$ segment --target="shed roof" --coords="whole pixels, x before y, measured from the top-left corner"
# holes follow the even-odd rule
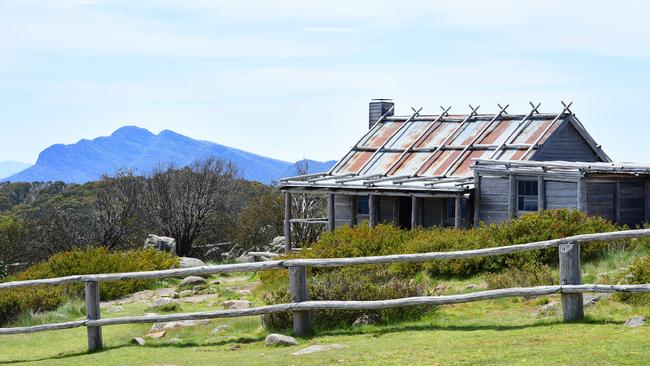
[[[285,187],[362,188],[401,190],[464,191],[472,188],[473,172],[469,169],[476,159],[486,159],[516,161],[532,160],[538,150],[563,122],[571,123],[592,147],[598,156],[605,161],[610,160],[588,134],[566,104],[560,113],[538,113],[538,106],[534,106],[528,114],[507,114],[507,106],[501,107],[497,114],[479,114],[474,107],[469,114],[448,114],[449,107],[440,115],[420,115],[418,110],[409,116],[382,116],[374,125],[329,172],[315,175],[288,178],[281,180],[281,186]]]

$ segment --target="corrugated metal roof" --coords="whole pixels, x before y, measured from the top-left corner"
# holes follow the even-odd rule
[[[453,192],[464,192],[473,187],[473,173],[471,169],[477,159],[485,159],[509,161],[527,161],[533,158],[536,152],[563,123],[572,123],[576,128],[584,129],[569,109],[569,103],[560,114],[537,113],[537,106],[527,115],[513,115],[505,113],[505,107],[497,114],[476,114],[476,108],[470,115],[420,115],[416,112],[410,116],[383,116],[331,170],[315,177],[309,176],[302,179],[286,179],[281,181],[281,186],[286,187],[298,186],[361,189],[365,188],[380,189],[419,190]],[[584,137],[604,160],[610,160],[585,131]]]

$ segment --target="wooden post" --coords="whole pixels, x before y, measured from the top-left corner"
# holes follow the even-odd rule
[[[411,217],[411,229],[414,229],[421,225],[420,216],[420,212],[419,205],[421,201],[421,199],[416,196],[412,196],[412,201],[411,206],[412,204]]]
[[[291,302],[294,303],[306,301],[308,300],[308,292],[306,267],[302,266],[293,266],[289,268],[290,285],[291,295]],[[301,336],[311,334],[311,326],[310,315],[308,311],[293,311],[293,329],[295,334]]]
[[[370,227],[374,227],[377,225],[378,221],[378,210],[379,206],[378,197],[377,195],[371,195],[373,194],[369,195],[369,225]]]
[[[615,222],[620,224],[621,222],[621,192],[620,181],[616,179],[615,183],[614,200],[615,216],[614,214],[615,220]]]
[[[333,232],[335,229],[335,198],[333,193],[328,193],[327,200],[327,206],[328,204],[327,212],[327,228],[329,232]]]
[[[586,183],[585,179],[582,177],[578,179],[577,184],[577,210],[583,212],[587,212],[587,194]]]
[[[473,223],[474,227],[478,227],[480,224],[480,201],[481,191],[480,193],[481,180],[480,175],[475,170],[474,175],[474,186],[475,184],[474,193],[474,212]]]
[[[512,174],[510,174],[509,177],[508,201],[508,215],[510,219],[516,218],[517,206],[517,182],[516,177]]]
[[[400,226],[400,219],[399,215],[400,211],[400,197],[398,196],[394,196],[396,197],[393,197],[392,207],[393,215],[393,224],[396,228]]]
[[[284,225],[285,247],[285,253],[290,253],[292,248],[291,237],[291,206],[292,204],[291,193],[285,191],[284,214]]]
[[[581,285],[581,279],[580,244],[576,242],[577,243],[561,244],[559,247],[560,285]],[[584,318],[583,299],[582,293],[572,294],[566,294],[561,294],[563,313],[563,318],[565,322],[582,320]]]
[[[447,217],[447,207],[449,198],[441,198],[443,199],[439,199],[440,203],[440,220],[439,227],[445,227],[445,221]]]
[[[644,199],[645,205],[644,203],[645,211],[645,220],[643,220],[647,223],[650,223],[650,180],[646,180],[645,183],[645,195]]]
[[[357,225],[358,204],[357,200],[357,196],[353,195],[348,197],[350,197],[350,226],[353,227]]]
[[[86,318],[89,320],[95,320],[100,319],[100,309],[99,282],[85,282],[85,292]],[[98,350],[102,348],[102,334],[101,327],[97,326],[89,327],[88,325],[87,330],[88,349],[90,352]]]
[[[455,210],[454,227],[457,229],[461,228],[461,221],[462,217],[461,208],[461,202],[462,196],[458,194],[455,198]]]
[[[543,176],[539,176],[538,179],[538,211],[542,211],[545,210],[546,206],[546,195],[545,184],[545,180]]]

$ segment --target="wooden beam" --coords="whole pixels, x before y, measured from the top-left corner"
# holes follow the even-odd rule
[[[457,229],[461,228],[462,218],[462,213],[461,206],[462,196],[458,194],[455,198],[455,208],[454,227]]]
[[[350,226],[354,228],[357,224],[358,204],[357,196],[355,195],[351,195],[350,197],[349,195],[350,203]]]
[[[474,219],[473,221],[474,227],[479,227],[480,223],[480,219],[481,187],[481,178],[478,172],[474,171],[474,209]]]
[[[545,181],[544,177],[540,175],[537,179],[538,179],[538,211],[542,211],[546,209],[546,188]]]
[[[378,224],[379,214],[379,196],[374,194],[370,194],[372,195],[369,195],[369,225],[371,228],[374,227]]]
[[[400,215],[399,217],[400,209],[400,199],[397,197],[391,197],[393,200],[392,204],[393,218],[393,222],[394,226],[399,227],[400,225]]]
[[[291,193],[285,191],[284,196],[284,226],[285,248],[285,253],[290,253],[292,248],[291,237],[291,218],[292,202]]]
[[[417,197],[418,196],[413,196],[411,199],[411,229],[414,229],[420,226],[421,226],[420,213],[420,204],[422,199]]]
[[[516,176],[510,173],[508,177],[509,178],[508,191],[508,215],[510,219],[514,219],[516,217],[517,207],[517,183]]]
[[[86,320],[95,320],[100,319],[100,301],[99,282],[85,282],[85,294],[86,316]],[[99,350],[103,347],[102,338],[102,331],[100,326],[87,326],[87,339],[88,351],[91,352]]]
[[[645,209],[645,221],[646,223],[650,223],[650,180],[645,179],[645,185],[644,183],[645,189],[644,205]]]
[[[615,222],[619,224],[621,223],[621,192],[620,181],[616,179],[615,183],[614,198],[614,206]]]
[[[567,243],[559,246],[560,285],[581,285],[580,243]],[[582,320],[584,316],[583,298],[582,294],[562,294],[562,299],[563,317],[565,322]]]
[[[578,179],[577,184],[577,210],[583,212],[587,212],[587,194],[586,181],[584,177],[582,177]]]
[[[308,301],[308,292],[306,267],[303,266],[289,267],[289,273],[291,296],[291,303],[298,303]],[[312,331],[310,316],[309,311],[297,311],[293,310],[293,330],[296,335],[303,336],[310,334]]]
[[[335,221],[335,198],[333,193],[329,193],[327,197],[327,228],[329,232],[333,232],[335,229],[336,224]]]

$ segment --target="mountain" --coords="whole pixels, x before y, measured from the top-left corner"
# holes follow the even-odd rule
[[[15,161],[4,161],[0,163],[0,180],[19,172],[31,166],[31,164],[24,163]]]
[[[148,174],[157,163],[173,163],[179,166],[185,166],[198,159],[216,157],[232,162],[237,166],[242,177],[249,180],[253,180],[268,184],[283,177],[294,167],[293,163],[270,158],[211,142],[193,139],[169,130],[165,130],[156,135],[145,129],[133,126],[126,126],[115,131],[112,135],[91,140],[84,139],[74,144],[66,145],[60,144],[52,145],[40,153],[36,164],[6,179],[13,182],[20,181],[53,181],[58,180],[70,183],[81,183],[98,179],[104,174],[113,174],[119,169],[132,169],[137,174]],[[318,169],[327,170],[334,164],[328,163],[312,162],[310,166],[309,172],[314,172]]]
[[[307,173],[313,173],[326,172],[330,170],[334,165],[338,161],[334,160],[323,162],[316,161],[308,159],[303,159],[289,166],[281,175],[281,177],[290,177],[300,175],[298,167],[307,168]]]

